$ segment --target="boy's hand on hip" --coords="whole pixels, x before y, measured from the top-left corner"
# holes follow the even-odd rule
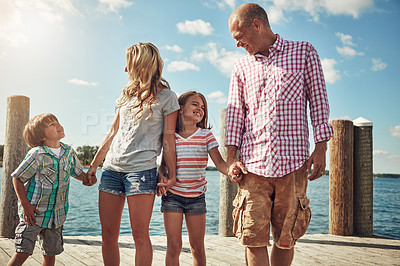
[[[23,217],[26,222],[30,225],[35,225],[36,223],[35,212],[36,214],[40,214],[40,213],[34,206],[29,203],[22,206],[23,208]]]

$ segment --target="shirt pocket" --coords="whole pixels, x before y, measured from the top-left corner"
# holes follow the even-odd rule
[[[44,166],[40,171],[40,175],[39,179],[41,183],[42,183],[44,187],[52,187],[56,181],[57,177],[57,169],[54,168],[49,166]]]
[[[284,71],[280,76],[280,84],[278,93],[279,95],[279,99],[286,102],[294,102],[300,99],[303,94],[303,86],[304,82],[302,73],[293,73]]]

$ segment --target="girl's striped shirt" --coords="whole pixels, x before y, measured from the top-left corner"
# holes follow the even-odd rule
[[[214,136],[210,130],[198,128],[198,130],[186,139],[176,133],[175,134],[177,162],[177,180],[173,187],[170,190],[171,193],[186,197],[197,197],[206,192],[206,184],[207,182],[205,178],[206,173],[205,170],[208,160],[208,152],[212,149],[219,146]]]

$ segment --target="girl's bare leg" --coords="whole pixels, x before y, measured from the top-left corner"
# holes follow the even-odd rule
[[[135,265],[146,266],[146,265],[150,266],[152,265],[153,253],[151,241],[149,235],[149,226],[152,213],[155,195],[147,194],[140,194],[138,195],[128,196],[127,199],[128,203],[130,220],[131,224],[132,232],[136,250],[135,255]]]
[[[204,242],[206,223],[206,214],[196,215],[190,215],[185,215],[186,224],[188,231],[189,239],[191,250],[193,257],[193,266],[206,266],[206,258]]]
[[[119,196],[101,191],[99,193],[99,213],[101,225],[102,237],[102,252],[104,265],[108,266],[119,265],[120,263],[120,258],[118,242],[120,227],[122,213],[125,201],[125,196]]]
[[[179,265],[179,258],[182,248],[182,232],[183,214],[176,212],[164,212],[164,224],[167,237],[167,248],[165,266],[175,266]]]

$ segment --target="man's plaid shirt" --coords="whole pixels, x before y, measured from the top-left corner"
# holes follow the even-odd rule
[[[278,177],[283,176],[300,168],[309,157],[309,135],[307,111],[307,103],[309,103],[311,123],[313,128],[315,142],[329,140],[333,134],[333,129],[329,122],[329,108],[323,73],[319,57],[315,49],[310,43],[303,41],[285,41],[277,34],[277,40],[269,49],[270,53],[268,57],[258,54],[254,56],[248,55],[238,60],[235,65],[232,73],[227,111],[226,130],[226,145],[233,145],[239,148],[241,159],[248,171],[266,177]]]
[[[68,199],[70,176],[75,177],[79,175],[83,172],[83,167],[73,149],[68,145],[61,143],[61,148],[60,157],[57,157],[47,146],[39,146],[31,149],[28,153],[26,157],[12,174],[12,177],[20,179],[24,184],[26,194],[31,204],[39,210],[40,214],[36,214],[36,224],[44,228],[57,228],[62,226],[65,221],[69,206]],[[23,220],[22,206],[19,203],[19,211],[21,219]]]

